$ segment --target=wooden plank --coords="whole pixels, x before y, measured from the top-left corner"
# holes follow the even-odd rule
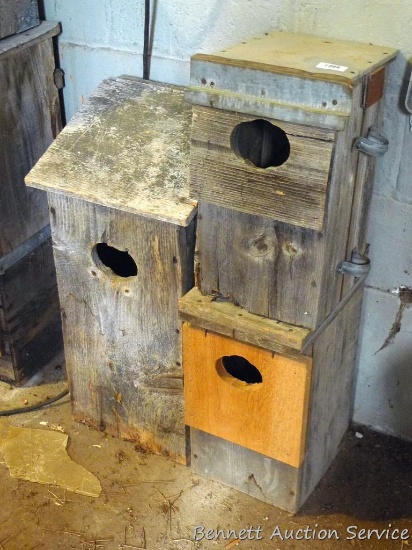
[[[15,378],[15,373],[12,362],[10,357],[5,356],[7,357],[2,356],[1,358],[0,356],[0,379],[8,382],[12,381],[13,383],[16,379]]]
[[[299,479],[300,469],[298,469],[212,435],[191,427],[190,431],[191,445],[191,468],[198,474],[208,478],[213,479],[263,501],[289,512],[296,512],[299,486]]]
[[[17,34],[1,40],[0,45],[0,60],[4,59],[28,48],[34,46],[43,41],[58,35],[61,31],[60,23],[48,21],[43,21],[37,26],[23,33]]]
[[[294,325],[315,329],[318,322],[321,297],[323,292],[322,279],[324,269],[325,237],[317,232],[216,206],[200,202],[199,206],[197,247],[198,277],[198,284],[203,294],[212,294],[215,290],[252,313]],[[332,278],[338,278],[337,274],[331,273]]]
[[[312,229],[322,230],[333,143],[308,137],[309,130],[304,137],[299,135],[300,128],[289,124],[287,138],[290,145],[290,156],[283,165],[264,169],[255,166],[247,159],[241,157],[232,149],[231,138],[233,131],[239,124],[256,120],[254,117],[225,112],[218,109],[194,107],[190,164],[190,193],[193,198],[229,208]],[[272,124],[285,130],[278,121],[268,120]],[[318,135],[322,135],[322,130],[312,132]],[[323,132],[330,139],[331,133]]]
[[[196,54],[192,60],[206,60],[212,62],[217,62],[223,65],[247,67],[283,74],[302,76],[306,78],[342,83],[346,86],[351,87],[358,83],[363,75],[368,74],[389,61],[396,55],[397,51],[388,47],[350,41],[344,41],[301,34],[272,31],[255,37],[247,41],[231,46],[212,54]],[[320,63],[327,63],[338,67],[320,68],[316,66]],[[343,72],[339,67],[346,67]]]
[[[180,323],[178,317],[178,301],[193,285],[193,261],[194,221],[187,227],[180,227],[57,194],[49,193],[52,230],[60,299],[63,313],[63,327],[66,361],[70,386],[74,418],[117,436],[135,441],[145,449],[160,453],[182,463],[186,461],[185,430],[183,416],[183,380]],[[103,243],[129,253],[136,263],[138,275],[127,277],[118,276],[98,262],[94,251],[96,243]]]
[[[342,438],[347,430],[352,413],[356,350],[363,292],[361,287],[351,301],[314,344],[312,384],[307,434],[306,455],[302,470],[302,477],[300,490],[299,507],[302,505],[324,474],[337,453]]]
[[[54,61],[52,42],[47,32],[37,30],[37,41],[18,35],[22,46],[9,49],[7,56],[0,53],[0,81],[5,84],[0,87],[0,101],[3,106],[0,121],[0,198],[0,257],[6,255],[48,224],[47,198],[45,193],[26,188],[24,184],[24,176],[44,152],[61,128],[60,109],[58,93],[53,81]],[[1,42],[10,42],[10,38]]]
[[[183,327],[183,359],[185,382],[184,386],[185,404],[185,420],[188,425],[255,451],[295,467],[299,467],[302,462],[305,450],[306,423],[310,383],[311,359],[307,357],[295,358],[287,357],[192,326],[184,322]],[[249,375],[250,367],[240,366],[240,378],[230,374],[225,368],[225,359],[232,358],[235,363],[246,360],[260,372],[260,381],[248,383],[242,380],[243,374]]]
[[[210,141],[211,144],[222,147],[230,148],[230,136],[234,126],[243,122],[248,122],[256,120],[256,116],[249,114],[243,114],[223,111],[216,113],[210,108],[197,105],[193,105],[192,109],[193,124],[191,134],[191,139],[201,142],[206,143]],[[269,122],[282,128],[285,133],[293,139],[294,137],[331,142],[336,141],[336,132],[318,127],[302,125],[280,120],[268,118]],[[326,162],[322,159],[322,163]]]
[[[15,0],[11,3],[10,0],[0,0],[0,11],[1,15],[0,22],[0,40],[12,34],[19,33],[38,25],[39,23],[39,14],[37,0]]]
[[[21,381],[33,374],[62,351],[62,341],[59,303],[52,249],[51,239],[49,239],[16,262],[0,276],[0,293],[4,324],[3,331],[3,336],[7,343],[7,355],[13,366],[12,381]],[[8,375],[3,371],[3,377]]]
[[[239,83],[235,77],[237,73],[242,73],[241,83],[245,83],[251,80],[260,80],[263,93],[268,95],[267,84],[272,83],[271,73],[233,67],[233,77],[226,75],[223,67],[213,65],[213,70],[209,70],[208,64],[204,63],[196,67],[196,73],[191,69],[192,85],[185,94],[186,100],[193,104],[265,118],[271,118],[281,121],[336,131],[343,130],[350,110],[350,94],[336,92],[343,92],[340,86],[336,85],[337,91],[329,89],[330,85],[320,82],[296,77],[284,76],[276,81],[283,80],[282,95],[277,87],[272,93],[273,97],[269,97],[263,102],[261,97],[249,95],[238,91]],[[203,74],[208,74],[210,84],[202,86]],[[221,90],[210,87],[217,80],[221,86]],[[292,96],[290,91],[299,89],[299,93],[297,97]],[[318,98],[319,105],[313,105],[313,98]],[[220,83],[222,74],[226,76],[226,82]],[[323,100],[327,92],[327,101]],[[341,100],[336,100],[337,95]],[[327,86],[327,90],[322,89]]]
[[[363,108],[369,108],[377,102],[382,98],[385,82],[385,78],[386,68],[382,67],[375,72],[369,75],[365,76],[364,81],[364,89]]]
[[[360,84],[353,90],[353,109],[347,125],[344,131],[338,134],[332,168],[326,217],[325,232],[324,270],[321,283],[322,293],[320,297],[318,324],[330,313],[343,296],[343,285],[348,276],[340,275],[337,271],[337,267],[340,261],[351,258],[347,256],[347,249],[351,220],[351,212],[355,188],[355,182],[359,153],[353,145],[354,141],[361,133],[363,114],[361,104],[363,90]]]
[[[212,331],[219,334],[232,337],[239,341],[287,355],[297,355],[303,346],[306,339],[311,332],[307,329],[252,314],[237,306],[227,301],[218,299],[212,296],[203,296],[197,288],[193,288],[184,297],[179,300],[179,318],[193,324],[199,328]]]
[[[28,185],[56,193],[60,193],[124,211],[165,221],[181,226],[189,225],[196,211],[193,207],[195,203],[188,198],[188,163],[191,108],[184,100],[182,88],[144,81],[129,76],[103,81],[89,101],[75,116],[26,179]],[[97,180],[99,185],[90,185]]]

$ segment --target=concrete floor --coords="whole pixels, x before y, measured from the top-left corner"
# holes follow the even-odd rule
[[[68,452],[71,458],[95,474],[101,482],[103,491],[99,498],[91,498],[71,493],[60,488],[11,478],[5,462],[0,463],[0,550],[69,549],[91,550],[136,549],[156,550],[227,549],[231,548],[273,550],[308,549],[385,549],[407,550],[412,544],[412,444],[357,428],[364,436],[358,438],[354,432],[349,433],[339,455],[323,480],[298,515],[293,516],[222,485],[194,475],[190,469],[156,456],[143,453],[131,443],[118,440],[72,421],[68,396],[56,404],[32,413],[0,419],[0,433],[10,425],[49,429],[60,425],[69,436]],[[0,409],[23,406],[26,399],[31,404],[58,393],[65,385],[64,370],[53,366],[31,381],[32,386],[17,389],[0,383]],[[241,529],[251,527],[250,536],[255,538],[237,543],[232,539],[194,541],[194,527],[201,525],[208,529]],[[318,533],[322,530],[336,530],[339,540],[334,533],[330,540],[296,538]],[[410,540],[386,540],[386,529],[395,536],[399,533],[393,529],[407,529]],[[295,538],[282,541],[278,534],[286,535],[285,530],[295,530]],[[384,531],[382,540],[376,532],[361,540],[369,535],[360,529]]]

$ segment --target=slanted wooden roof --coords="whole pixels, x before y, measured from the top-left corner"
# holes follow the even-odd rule
[[[82,107],[27,176],[26,184],[53,193],[63,194],[106,206],[183,226],[188,225],[196,212],[196,203],[188,198],[189,158],[189,144],[191,117],[191,107],[184,99],[182,88],[146,81],[131,77],[121,77],[103,81],[91,97],[86,105]]]

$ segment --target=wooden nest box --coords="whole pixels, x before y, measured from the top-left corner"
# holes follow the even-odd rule
[[[193,55],[191,63],[191,87],[185,95],[193,105],[190,164],[190,197],[199,201],[196,253],[197,288],[180,300],[180,315],[184,323],[184,355],[186,422],[190,426],[192,467],[199,473],[212,477],[291,512],[298,510],[322,476],[336,454],[351,417],[356,346],[363,282],[369,268],[365,239],[368,206],[372,193],[373,158],[386,152],[388,142],[378,134],[387,65],[397,52],[385,47],[273,31],[215,53]]]
[[[193,260],[196,205],[188,197],[188,150],[191,113],[181,89],[125,77],[103,81],[91,97],[90,101],[71,121],[26,179],[29,184],[47,191],[62,314],[64,343],[73,412],[76,419],[118,436],[136,441],[143,448],[160,453],[180,462],[186,462],[185,431],[183,416],[183,380],[180,324],[178,318],[178,299],[193,286]]]

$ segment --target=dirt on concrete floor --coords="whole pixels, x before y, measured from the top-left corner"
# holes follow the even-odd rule
[[[97,476],[104,490],[97,499],[69,492],[57,487],[12,478],[4,461],[0,465],[1,494],[0,523],[0,550],[70,549],[83,550],[170,550],[215,549],[264,550],[321,549],[408,550],[412,545],[412,444],[375,433],[360,427],[349,433],[337,458],[300,513],[294,516],[217,483],[193,474],[190,469],[157,456],[144,453],[134,445],[92,430],[71,420],[69,398],[65,397],[60,402],[38,411],[17,416],[0,418],[0,432],[11,426],[18,426],[45,429],[63,429],[69,436],[68,452],[71,458]],[[43,377],[39,376],[30,382],[31,386],[17,389],[0,383],[0,409],[32,404],[60,392],[64,387],[64,369],[53,366]],[[236,542],[233,538],[195,541],[195,526],[204,526],[205,530],[249,529],[251,540]],[[387,535],[395,536],[404,529],[410,539],[387,540]],[[319,541],[319,533],[332,536]],[[284,538],[293,531],[293,538]]]

